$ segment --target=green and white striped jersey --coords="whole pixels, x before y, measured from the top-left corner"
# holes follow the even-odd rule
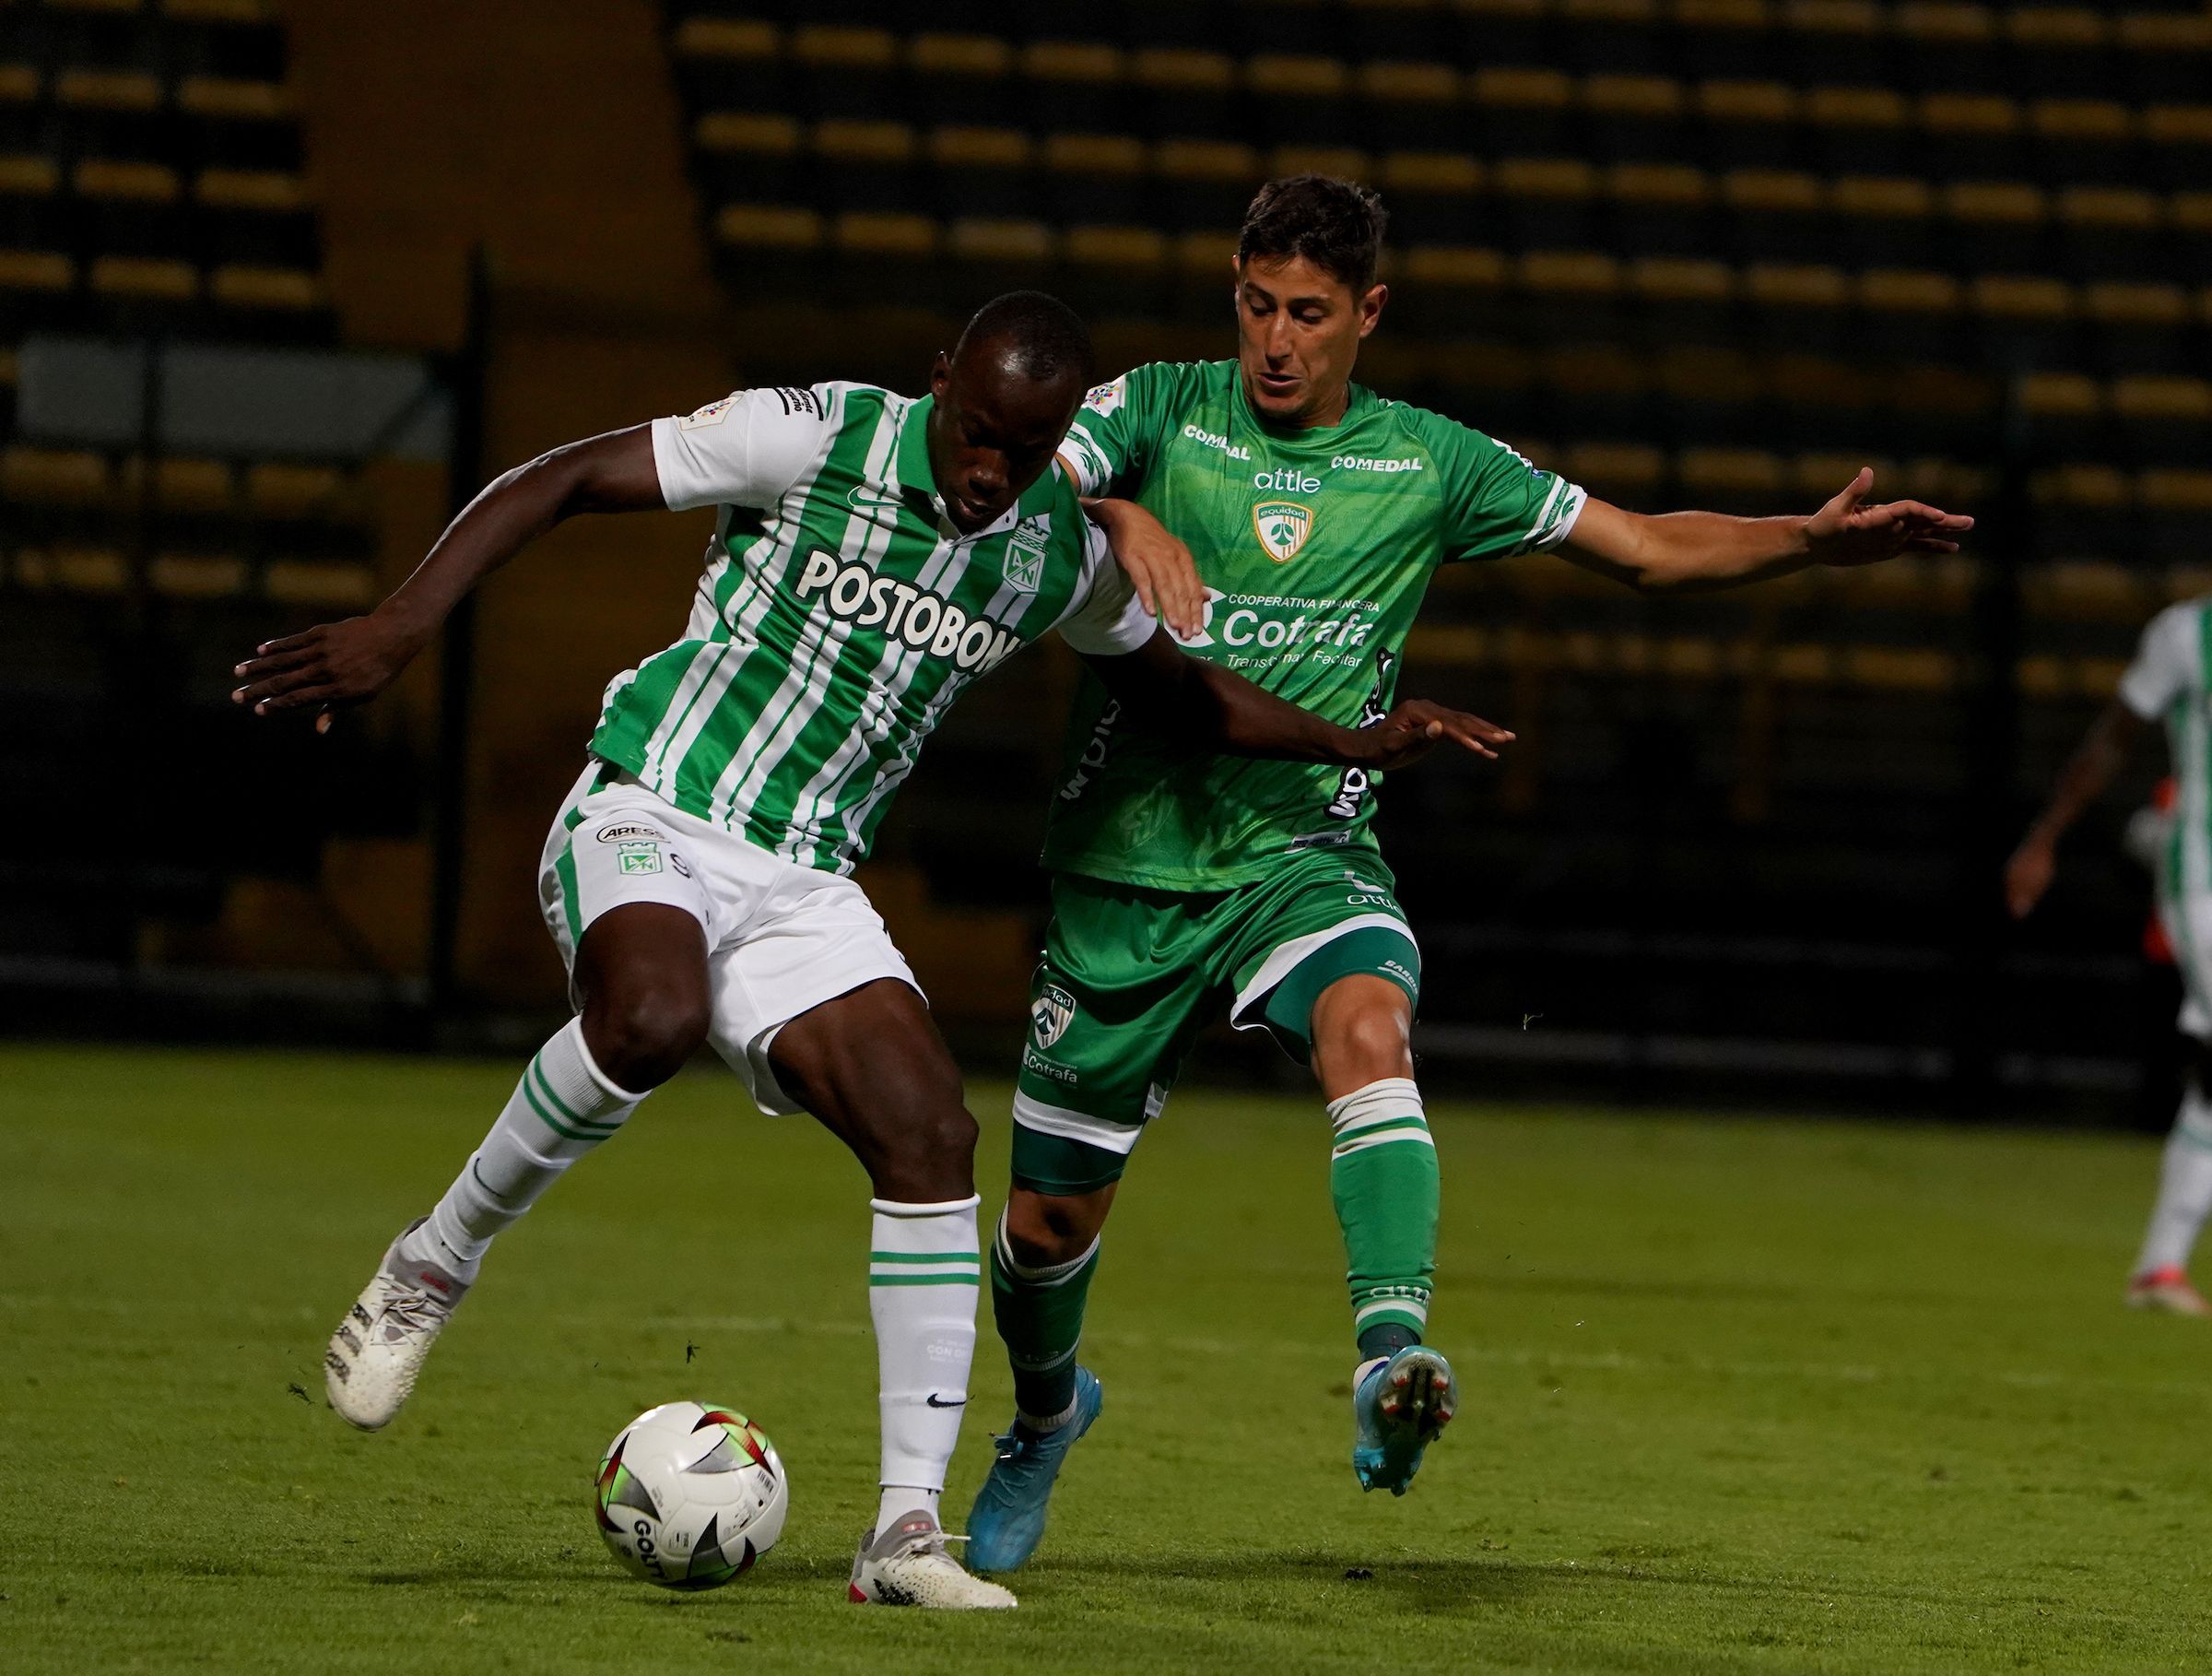
[[[721,512],[684,638],[609,683],[591,751],[628,771],[660,798],[800,866],[844,874],[865,855],[879,820],[936,722],[970,682],[1055,626],[1077,652],[1112,655],[1136,649],[1156,629],[1056,465],[991,527],[964,537],[946,518],[928,463],[924,427],[932,405],[866,385],[838,383],[737,392],[687,417],[655,420],[651,433],[663,496],[672,510],[715,505]]]

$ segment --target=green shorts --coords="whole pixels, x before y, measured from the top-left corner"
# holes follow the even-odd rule
[[[1394,896],[1394,878],[1375,855],[1312,852],[1290,856],[1271,879],[1228,891],[1165,891],[1065,873],[1053,879],[1053,917],[1032,989],[1031,1030],[1023,1052],[1014,1111],[1013,1177],[1021,1186],[1056,1196],[1090,1191],[1117,1180],[1145,1124],[1159,1115],[1193,1041],[1222,998],[1236,1028],[1267,1030],[1295,1058],[1309,1058],[1311,1012],[1323,989],[1347,974],[1372,974],[1398,985],[1418,1006],[1420,954]]]

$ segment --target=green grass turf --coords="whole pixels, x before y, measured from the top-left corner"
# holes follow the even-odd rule
[[[1359,1495],[1347,1469],[1347,1334],[1319,1114],[1309,1102],[1186,1093],[1140,1151],[1108,1241],[1088,1345],[1110,1403],[1074,1460],[1018,1615],[957,1619],[845,1605],[844,1570],[874,1499],[874,1357],[865,1328],[865,1189],[855,1166],[811,1124],[747,1115],[726,1076],[688,1074],[503,1242],[408,1411],[383,1435],[353,1434],[322,1406],[321,1341],[394,1230],[433,1198],[509,1090],[513,1066],[363,1057],[0,1049],[0,1670],[629,1672],[1090,1670],[1818,1671],[2203,1670],[2212,1633],[2202,1572],[2212,1523],[2203,1425],[2212,1325],[2124,1313],[2117,1295],[2156,1165],[2140,1139],[1454,1107],[1435,1114],[1448,1197],[1436,1335],[1461,1371],[1461,1419],[1407,1499]],[[776,1438],[795,1484],[786,1539],[747,1579],[700,1597],[668,1596],[618,1576],[589,1517],[586,1482],[602,1446],[636,1410],[692,1394],[744,1407]],[[989,1324],[948,1506],[963,1512],[1009,1401]],[[988,1210],[1005,1155],[1002,1090],[983,1089]]]

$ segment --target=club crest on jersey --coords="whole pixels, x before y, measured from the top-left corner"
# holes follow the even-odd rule
[[[1311,534],[1313,519],[1312,510],[1302,503],[1287,501],[1270,501],[1256,504],[1252,514],[1256,535],[1271,559],[1278,563],[1288,562],[1300,550]]]
[[[1047,985],[1032,1005],[1031,1013],[1034,1039],[1039,1048],[1050,1048],[1060,1039],[1072,1021],[1076,1007],[1075,999],[1067,991],[1056,986]]]
[[[1023,520],[1009,536],[1002,571],[1006,584],[1015,590],[1034,594],[1041,585],[1043,565],[1050,543],[1048,513]]]

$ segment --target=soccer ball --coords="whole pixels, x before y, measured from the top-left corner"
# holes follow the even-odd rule
[[[594,1511],[603,1538],[619,1564],[633,1575],[666,1588],[695,1591],[724,1585],[748,1569],[781,1535],[788,1506],[788,1484],[780,1458],[767,1436],[745,1415],[728,1408],[679,1400],[651,1409],[626,1426],[608,1447],[596,1473]]]

